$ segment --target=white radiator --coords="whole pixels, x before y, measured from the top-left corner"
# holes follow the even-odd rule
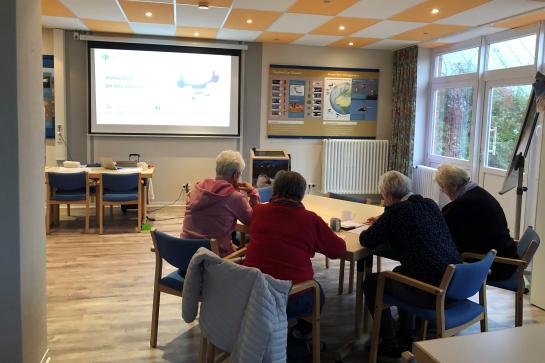
[[[413,170],[412,178],[413,184],[413,192],[421,195],[427,198],[433,199],[441,208],[449,202],[448,196],[441,192],[439,187],[435,180],[435,176],[437,169],[421,165],[417,165]]]
[[[387,170],[388,158],[388,140],[345,140],[325,139],[323,143],[322,188],[323,193],[331,192],[343,194],[378,194],[378,178]]]

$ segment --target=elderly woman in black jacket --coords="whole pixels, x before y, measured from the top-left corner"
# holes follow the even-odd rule
[[[506,218],[503,209],[495,198],[485,190],[470,180],[468,173],[462,168],[452,165],[441,165],[436,175],[436,181],[440,188],[451,200],[442,210],[444,216],[453,239],[460,253],[469,252],[484,254],[493,249],[497,250],[497,256],[518,259],[517,247],[510,235]],[[488,276],[488,281],[508,279],[514,273],[517,267],[504,264],[498,264],[494,263],[491,268],[492,273]]]

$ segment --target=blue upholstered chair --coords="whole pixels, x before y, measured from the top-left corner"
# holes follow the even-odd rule
[[[437,336],[441,338],[451,336],[479,321],[483,332],[487,331],[488,327],[486,301],[486,279],[493,261],[496,254],[496,250],[492,250],[477,262],[452,265],[448,265],[439,286],[434,286],[392,271],[387,271],[380,273],[377,287],[371,344],[370,363],[376,363],[379,343],[382,310],[391,306],[396,306],[424,320],[424,327],[429,322],[436,325]],[[390,279],[436,296],[436,308],[428,309],[411,305],[384,292],[386,279]],[[479,303],[468,300],[479,291]],[[447,298],[449,302],[447,306],[445,303]]]
[[[50,233],[52,218],[58,223],[59,217],[59,207],[62,203],[68,205],[72,204],[81,204],[85,206],[85,232],[89,233],[89,205],[92,192],[89,183],[89,179],[86,172],[63,173],[53,172],[48,172],[46,175],[47,190],[46,195],[47,208],[46,209],[46,233]]]
[[[535,253],[540,243],[540,237],[530,225],[521,238],[518,243],[517,250],[520,259],[516,259],[501,257],[495,257],[494,262],[509,265],[517,266],[515,273],[509,279],[498,281],[488,281],[487,285],[515,292],[515,327],[523,326],[523,297],[525,290],[524,271],[532,260]],[[471,253],[465,253],[461,256],[465,259],[475,259],[482,258],[482,255]]]
[[[273,195],[273,190],[272,186],[266,186],[268,187],[257,188],[258,193],[260,198],[260,202],[263,203],[269,202],[271,199]]]
[[[413,354],[409,351],[406,351],[402,353],[401,362],[404,363],[417,363],[417,362]]]
[[[183,288],[184,278],[187,268],[191,259],[198,249],[202,247],[209,249],[219,255],[219,249],[215,239],[181,239],[155,230],[151,232],[153,244],[152,252],[155,252],[155,270],[154,283],[153,304],[150,341],[150,346],[155,348],[157,344],[157,338],[160,296],[161,292],[181,297]],[[178,269],[164,276],[162,275],[163,260]]]
[[[98,211],[99,227],[99,233],[103,235],[104,227],[104,208],[107,204],[111,206],[118,205],[138,205],[138,218],[136,230],[139,232],[141,228],[143,210],[142,189],[142,179],[139,173],[121,174],[115,173],[102,173],[98,182],[98,187],[97,203],[99,203]]]

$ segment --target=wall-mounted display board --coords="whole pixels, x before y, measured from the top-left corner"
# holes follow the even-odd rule
[[[376,135],[377,121],[379,69],[341,68],[277,65],[270,65],[269,74],[269,99],[267,133],[268,137],[275,138],[289,137],[302,138],[367,138],[374,139]]]

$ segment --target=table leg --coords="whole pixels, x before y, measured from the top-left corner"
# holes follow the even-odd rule
[[[143,189],[142,202],[142,223],[146,223],[147,221],[147,215],[148,195],[148,185],[146,184],[145,183],[142,189]]]
[[[356,338],[360,338],[362,331],[362,313],[364,308],[363,289],[364,271],[358,271],[356,281],[356,305],[355,310],[356,308],[355,315],[355,332],[354,334]]]
[[[343,294],[344,282],[344,277],[345,263],[345,259],[341,258],[340,260],[339,275],[339,279],[338,294],[341,295]]]

